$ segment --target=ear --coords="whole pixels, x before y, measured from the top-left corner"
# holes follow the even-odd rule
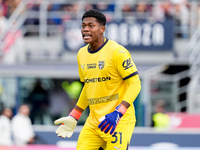
[[[100,28],[100,33],[103,34],[106,28],[106,27],[102,25]]]

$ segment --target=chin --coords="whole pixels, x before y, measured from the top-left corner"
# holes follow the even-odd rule
[[[91,43],[91,41],[84,41],[85,44],[87,44]]]

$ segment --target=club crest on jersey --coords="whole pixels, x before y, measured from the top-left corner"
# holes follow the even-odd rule
[[[101,71],[103,69],[105,65],[105,61],[99,61],[98,66]]]

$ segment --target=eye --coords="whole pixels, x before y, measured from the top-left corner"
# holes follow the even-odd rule
[[[94,27],[94,25],[89,25],[89,27]]]
[[[84,26],[86,25],[82,24],[82,28],[86,27]]]

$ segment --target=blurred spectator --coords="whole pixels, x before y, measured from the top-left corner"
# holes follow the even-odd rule
[[[12,120],[12,128],[13,132],[14,144],[19,145],[33,144],[35,140],[34,137],[35,135],[33,130],[31,121],[29,117],[30,111],[30,109],[28,105],[24,104],[19,107],[17,115],[14,116]]]
[[[62,17],[62,21],[65,22],[66,22],[72,19],[71,15],[69,13],[65,13]],[[63,10],[67,12],[70,11],[70,6],[68,5],[66,7],[65,5],[63,9],[65,9]]]
[[[22,0],[3,0],[4,7],[5,13],[4,15],[8,18],[10,17],[17,7],[21,1]]]
[[[9,108],[4,108],[0,117],[0,145],[10,146],[13,145],[12,139],[11,136],[12,138],[11,127],[11,120],[10,120],[12,117],[13,113],[11,109]]]
[[[152,13],[152,12],[151,8],[152,10],[152,5],[148,4],[147,4],[143,1],[139,1],[141,2],[137,2],[139,3],[137,4],[135,9],[134,16],[136,16],[138,22],[139,21],[146,21],[147,19],[147,18],[151,17]]]
[[[155,110],[154,114],[152,116],[152,122],[151,126],[154,127],[159,130],[166,129],[168,126],[169,128],[169,117],[165,112],[165,101],[162,99],[161,99],[157,101],[155,105],[155,109],[154,107]]]
[[[5,17],[7,16],[8,12],[8,6],[7,6],[5,1],[7,0],[0,0],[0,4],[2,8],[2,12]]]
[[[153,9],[153,14],[154,18],[158,21],[163,21],[169,19],[173,19],[173,14],[172,9],[173,11],[171,3],[170,4],[169,0],[165,0],[167,1],[158,1],[155,5]]]
[[[180,29],[177,35],[179,37],[184,38],[188,38],[189,28],[189,19],[190,17],[188,4],[187,0],[171,0],[174,5],[174,13],[173,11],[175,22],[176,22],[176,26]]]
[[[62,23],[62,19],[60,15],[59,17],[59,14],[57,15],[56,11],[58,11],[62,10],[62,5],[60,4],[49,4],[47,10],[48,8],[48,12],[51,14],[49,19],[47,20],[48,24],[59,25]]]
[[[138,2],[136,9],[136,10],[138,13],[142,13],[147,12],[147,7],[146,3],[142,2]]]
[[[146,4],[145,2],[141,1],[142,2],[138,2],[138,4],[136,6],[136,12],[141,13],[145,13],[146,12],[151,13],[152,9],[152,4]]]
[[[92,9],[94,9],[93,5],[87,3],[85,6],[85,10],[84,8],[85,11]]]
[[[71,11],[77,13],[79,11],[80,7],[78,2],[74,3],[71,7]]]
[[[32,108],[31,111],[30,117],[32,121],[33,124],[52,124],[53,120],[52,122],[49,112],[49,106],[48,91],[43,87],[42,82],[38,79],[35,84],[35,86],[30,94],[29,94],[27,102],[29,103]]]
[[[121,8],[123,13],[126,13],[133,12],[134,8],[133,10],[134,4],[132,0],[122,0],[124,1],[120,1]],[[117,5],[119,5],[118,3]]]
[[[125,12],[133,12],[133,9],[131,5],[129,4],[124,3],[122,6],[122,11]]]
[[[153,6],[152,12],[153,16],[156,21],[165,21],[163,20],[165,19],[164,12],[161,6],[163,4],[159,1],[158,1],[154,3],[154,8]]]
[[[197,16],[196,25],[199,26],[200,26],[200,3],[199,1],[196,11]]]
[[[78,11],[80,10],[80,4],[77,2],[73,4],[68,4],[64,6],[63,11],[67,12],[62,16],[62,20],[64,23],[70,20],[77,19],[78,15]]]
[[[105,13],[106,12],[114,12],[115,6],[114,4],[109,4],[105,2],[101,1],[102,2],[98,2],[95,6],[94,4],[94,9],[96,9],[100,11]]]
[[[3,3],[4,12],[4,16],[7,18],[9,18],[11,14],[10,10],[11,12],[11,6],[10,8],[11,4],[11,0],[3,0],[2,5]]]
[[[102,2],[98,2],[95,6],[94,4],[94,9],[96,9],[104,13],[106,17],[108,23],[109,22],[113,19],[113,14],[112,13],[114,12],[115,6],[114,4],[109,4],[105,2],[101,1]]]

